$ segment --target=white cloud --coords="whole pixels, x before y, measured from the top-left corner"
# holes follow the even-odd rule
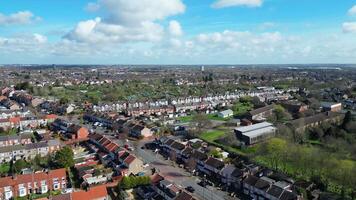
[[[172,36],[182,36],[183,34],[183,32],[181,26],[179,22],[175,20],[173,20],[169,22],[169,31]]]
[[[259,7],[263,4],[263,0],[217,0],[216,2],[212,4],[212,7],[215,8],[222,8],[227,7],[240,6],[255,7]]]
[[[64,38],[75,41],[79,42],[95,44],[97,45],[110,43],[115,42],[115,43],[119,42],[123,43],[128,42],[139,42],[143,41],[146,42],[150,42],[159,41],[163,36],[163,28],[159,25],[155,23],[147,21],[148,22],[141,22],[141,24],[134,27],[130,27],[102,22],[101,18],[95,18],[97,19],[79,22],[77,26],[71,32],[67,34]]]
[[[74,29],[64,36],[65,39],[80,42],[94,43],[98,45],[106,43],[145,42],[151,42],[160,41],[164,36],[164,27],[158,22],[170,16],[176,15],[185,12],[185,6],[181,0],[157,0],[153,1],[149,0],[132,0],[128,1],[124,0],[98,0],[95,4],[91,3],[86,7],[97,8],[102,16],[95,19],[79,22]],[[175,21],[171,21],[169,28],[170,34],[176,36],[181,35],[182,31],[179,23]]]
[[[356,33],[356,22],[346,22],[342,24],[343,32],[345,33]]]
[[[0,25],[16,25],[29,24],[35,21],[41,20],[40,19],[40,18],[35,16],[32,12],[28,11],[19,11],[19,12],[8,15],[3,15],[5,14],[0,13]]]
[[[318,35],[300,36],[286,35],[279,32],[274,32],[256,33],[248,31],[236,31],[226,30],[221,32],[205,33],[190,37],[179,37],[164,38],[158,42],[129,42],[117,44],[112,39],[104,40],[105,35],[90,42],[78,42],[75,40],[64,39],[57,42],[51,42],[47,41],[46,37],[38,34],[26,35],[20,35],[10,38],[0,38],[0,60],[5,63],[18,62],[24,63],[28,62],[57,63],[126,63],[139,64],[143,63],[150,64],[156,63],[179,64],[190,64],[211,63],[209,64],[228,63],[234,64],[243,63],[281,63],[332,62],[356,62],[356,53],[354,45],[356,41],[352,34]],[[81,26],[82,30],[78,30],[83,37],[87,38],[100,29],[100,33],[122,31],[116,26],[103,28],[99,19],[96,19]],[[105,45],[96,45],[95,41],[105,41]]]
[[[47,37],[43,35],[35,33],[34,35],[33,33],[33,37],[35,41],[41,44],[42,44],[47,42]]]
[[[3,38],[5,37],[0,37],[0,54],[3,53],[15,53],[20,52],[24,53],[35,54],[35,52],[38,52],[45,53],[41,47],[46,46],[47,44],[47,38],[44,36],[40,34],[34,33],[36,34],[24,35],[20,35],[15,37]],[[32,47],[36,46],[36,48]]]
[[[90,4],[89,2],[85,8],[85,10],[89,11],[90,12],[94,12],[99,10],[100,9],[100,5],[96,3],[90,2]]]
[[[352,15],[356,15],[356,5],[353,6],[353,7],[349,9],[348,14],[352,16]]]
[[[135,25],[145,21],[151,21],[162,20],[167,17],[179,14],[184,13],[185,9],[185,6],[181,0],[129,0],[131,1],[123,0],[99,0],[97,4],[108,12],[108,16],[104,20],[112,23],[126,25]]]

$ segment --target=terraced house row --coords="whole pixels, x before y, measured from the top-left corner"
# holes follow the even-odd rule
[[[168,156],[178,163],[182,163],[187,170],[206,176],[210,180],[218,184],[221,184],[239,192],[243,192],[251,197],[255,199],[262,200],[270,199],[277,200],[299,200],[300,198],[292,188],[294,188],[294,181],[286,177],[282,176],[270,170],[254,164],[240,160],[241,164],[238,167],[233,164],[226,162],[222,159],[212,157],[207,154],[203,147],[192,143],[191,141],[183,142],[167,138],[163,138],[160,140],[162,153]]]
[[[53,190],[61,190],[67,188],[67,177],[65,169],[55,169],[57,170],[52,170],[45,172],[27,174],[0,178],[0,199],[4,200],[8,200],[17,197],[24,197],[29,194],[43,194]]]
[[[43,141],[43,142],[24,144],[26,145],[20,144],[0,147],[0,163],[9,162],[12,160],[26,159],[27,160],[32,159],[36,157],[36,155],[45,156],[60,149],[62,145],[59,141],[54,139],[55,140]]]

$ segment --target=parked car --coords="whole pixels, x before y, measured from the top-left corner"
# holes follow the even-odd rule
[[[192,193],[194,193],[195,189],[191,186],[187,186],[189,187],[186,187],[186,190]]]
[[[204,181],[201,181],[197,184],[200,185],[202,187],[206,187],[207,185],[208,184]]]

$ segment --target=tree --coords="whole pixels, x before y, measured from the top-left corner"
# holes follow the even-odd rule
[[[210,155],[214,157],[215,158],[222,158],[223,157],[221,153],[215,148],[216,149],[214,149],[210,151]]]
[[[21,82],[23,83],[19,83],[15,85],[15,89],[18,90],[27,90],[32,88],[32,87],[29,82]]]
[[[257,150],[257,154],[264,155],[268,161],[270,166],[274,169],[276,170],[280,168],[281,166],[281,161],[286,154],[285,154],[287,151],[287,146],[288,146],[286,141],[282,139],[276,138],[274,138],[269,141],[264,143],[260,144]]]
[[[53,164],[56,166],[54,167],[63,168],[68,168],[74,166],[74,154],[71,148],[67,146],[63,148],[55,153],[55,155],[53,159]]]
[[[152,182],[151,181],[150,177],[146,176],[124,176],[122,180],[118,185],[119,190],[120,189],[125,189],[123,190],[134,188],[140,186],[148,185]]]
[[[68,104],[69,102],[69,98],[67,97],[62,97],[61,99],[60,97],[59,103],[62,105]]]
[[[207,116],[208,115],[206,115],[202,113],[197,113],[199,114],[195,114],[192,119],[192,125],[196,130],[199,135],[205,128],[206,128],[211,125],[211,123]]]
[[[291,115],[287,112],[286,111],[281,105],[275,105],[274,109],[274,113],[277,121],[281,122],[292,119]]]
[[[18,160],[14,163],[13,164],[13,172],[18,173],[22,172],[21,171],[29,166],[27,162],[25,160],[21,159],[19,160]]]
[[[313,140],[320,140],[324,135],[324,133],[323,129],[322,129],[319,127],[314,127],[316,128],[311,129],[309,134],[309,138]]]

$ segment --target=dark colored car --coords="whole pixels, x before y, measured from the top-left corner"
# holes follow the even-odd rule
[[[203,187],[206,187],[207,185],[208,184],[204,181],[201,181],[197,184]]]
[[[192,193],[194,193],[195,189],[191,186],[187,186],[189,187],[186,187],[186,190]]]

